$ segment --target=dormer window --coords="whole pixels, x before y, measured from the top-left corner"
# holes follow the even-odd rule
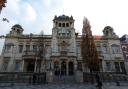
[[[15,28],[12,29],[15,31]]]
[[[17,29],[17,33],[20,34],[20,29]]]
[[[106,31],[106,36],[108,36],[109,32],[110,31]]]

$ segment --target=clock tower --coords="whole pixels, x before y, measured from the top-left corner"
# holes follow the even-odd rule
[[[52,38],[51,47],[52,45],[52,52],[51,59],[54,65],[55,74],[57,74],[57,70],[58,70],[62,73],[60,74],[66,75],[70,75],[74,73],[74,68],[75,68],[74,64],[76,60],[76,46],[75,33],[74,24],[74,20],[72,16],[71,17],[64,15],[60,15],[62,16],[55,16],[53,20]]]

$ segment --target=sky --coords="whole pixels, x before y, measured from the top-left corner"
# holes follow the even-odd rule
[[[114,32],[120,37],[125,34],[128,34],[127,32],[128,26],[128,13],[127,9],[128,7],[127,3],[128,1],[126,0],[7,0],[6,7],[4,8],[3,9],[0,15],[0,35],[6,35],[10,31],[12,26],[16,24],[20,24],[24,30],[23,34],[31,34],[29,33],[40,34],[41,30],[42,32],[43,30],[44,34],[52,34],[53,21],[52,21],[55,15],[59,16],[64,14],[70,16],[72,15],[75,20],[75,25],[74,25],[76,32],[78,32],[81,34],[83,22],[84,15],[90,21],[91,27],[91,28],[93,35],[101,35],[103,34],[102,31],[104,28],[104,27],[109,25],[110,26],[114,28]],[[0,53],[4,43],[4,39],[0,39]],[[2,18],[7,18],[9,21],[9,23],[5,22],[2,21]]]

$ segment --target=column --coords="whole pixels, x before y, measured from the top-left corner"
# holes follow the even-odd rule
[[[34,72],[37,72],[37,56],[35,62]]]
[[[12,54],[11,52],[11,57],[9,61],[8,68],[7,67],[8,72],[13,72],[14,70],[14,65],[15,67],[14,63],[15,57],[16,51],[15,53],[16,49],[15,51],[15,46],[12,46],[11,48]]]
[[[61,61],[59,61],[59,76],[61,76]]]
[[[102,72],[105,72],[106,67],[105,63],[106,62],[102,60]]]
[[[1,56],[0,63],[0,72],[3,72],[3,58]]]
[[[74,70],[77,70],[77,61],[74,61]]]
[[[30,51],[33,51],[33,45],[31,41],[30,44]]]
[[[21,71],[24,72],[24,61],[23,59],[22,64]]]
[[[66,62],[66,75],[69,75],[69,62]]]
[[[116,72],[115,67],[115,66],[114,62],[111,62],[111,67],[112,71],[110,72]]]

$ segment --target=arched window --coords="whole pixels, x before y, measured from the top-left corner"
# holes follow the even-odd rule
[[[122,49],[124,51],[126,51],[126,46],[123,46]]]
[[[69,27],[69,23],[66,23],[66,27]]]
[[[58,23],[56,21],[56,27]]]
[[[65,27],[65,23],[63,23],[63,27]]]
[[[59,23],[59,27],[61,27],[61,23]]]

